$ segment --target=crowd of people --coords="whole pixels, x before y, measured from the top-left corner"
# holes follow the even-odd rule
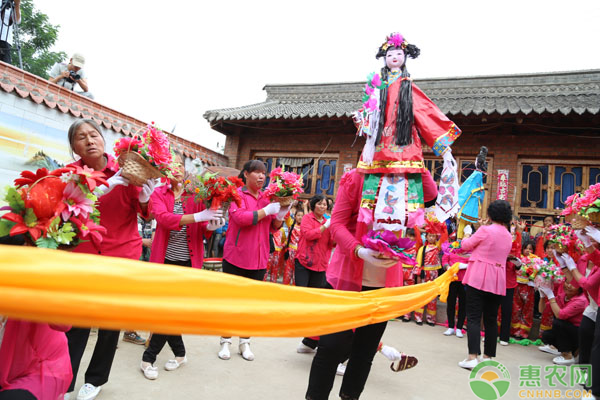
[[[487,217],[472,225],[460,219],[441,222],[424,210],[435,205],[438,194],[437,185],[424,165],[420,136],[435,153],[452,162],[450,146],[461,132],[412,81],[405,67],[405,58],[416,58],[421,51],[395,32],[378,49],[377,57],[386,59],[380,75],[371,75],[366,86],[366,109],[356,113],[355,121],[367,138],[358,167],[342,175],[334,202],[321,195],[283,206],[264,193],[267,167],[261,160],[248,160],[238,175],[245,185],[237,190],[241,201],[231,203],[228,211],[207,209],[184,191],[185,170],[182,156],[177,154],[174,176],[163,186],[150,178],[140,188],[122,176],[117,162],[106,150],[101,128],[92,119],[79,119],[69,128],[68,141],[78,160],[71,164],[103,173],[107,178],[98,201],[101,224],[106,230],[101,243],[83,242],[73,252],[146,260],[176,268],[202,268],[207,255],[222,257],[222,273],[247,279],[322,289],[360,292],[430,282],[458,266],[457,280],[449,286],[446,336],[464,337],[463,329],[466,318],[467,356],[457,365],[468,370],[495,356],[498,336],[502,345],[509,345],[510,336],[521,340],[530,334],[535,309],[541,314],[544,344],[539,350],[554,354],[553,362],[560,365],[573,365],[576,357],[592,364],[592,393],[600,397],[600,323],[595,324],[600,283],[600,230],[590,226],[576,233],[585,247],[577,254],[559,254],[547,240],[553,220],[547,217],[546,227],[538,237],[531,237],[524,224],[514,219],[510,204],[504,200],[491,201],[486,211]],[[74,397],[78,372],[91,328],[29,323],[3,319],[0,329],[0,399],[53,399]],[[313,354],[305,399],[328,400],[336,374],[343,375],[339,396],[343,400],[360,398],[377,352],[398,363],[394,370],[413,368],[418,360],[381,343],[387,320],[317,337],[303,337],[295,351]],[[120,331],[99,329],[97,340],[76,400],[94,400],[108,381]],[[194,360],[188,360],[182,336],[153,332],[147,341],[131,330],[124,337],[134,343],[147,343],[138,368],[146,379],[158,379],[157,356],[167,342],[174,356],[163,367],[171,372]],[[517,269],[527,257],[545,257],[565,269],[565,283],[536,290],[527,282],[518,280]],[[368,246],[362,238],[377,230],[412,239],[410,248],[403,249],[404,263]],[[396,318],[403,321],[434,326],[444,319],[437,314],[437,298],[422,308]],[[222,336],[214,351],[221,360],[231,360],[232,337]],[[254,361],[250,337],[240,337],[237,349],[243,360]],[[82,57],[74,55],[60,79],[74,71],[81,73]],[[484,349],[481,353],[481,324],[483,319]]]

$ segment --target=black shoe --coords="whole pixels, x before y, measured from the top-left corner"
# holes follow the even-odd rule
[[[402,321],[405,322],[410,322],[411,320],[410,319],[402,318]]]
[[[430,326],[434,326],[437,325],[433,322],[431,322],[427,321],[426,323]]]
[[[423,321],[415,321],[417,325],[423,325]]]

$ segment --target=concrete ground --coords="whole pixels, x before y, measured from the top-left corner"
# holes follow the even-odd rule
[[[98,397],[99,400],[123,399],[242,399],[304,399],[312,355],[296,353],[299,338],[252,338],[252,349],[257,358],[250,363],[234,352],[228,361],[218,360],[219,339],[215,337],[184,335],[189,362],[176,371],[165,371],[163,367],[165,362],[173,356],[167,344],[158,358],[159,376],[154,382],[145,379],[139,366],[143,350],[143,346],[120,341],[109,380]],[[470,372],[456,366],[467,355],[467,338],[447,337],[441,334],[446,329],[441,326],[418,326],[412,322],[390,321],[382,342],[419,358],[419,365],[413,369],[397,373],[390,370],[390,362],[380,354],[376,355],[368,382],[361,399],[477,399],[469,387],[468,380]],[[524,346],[513,344],[505,347],[498,345],[496,359],[507,367],[511,376],[511,386],[504,399],[519,399],[519,372],[519,365],[529,365],[542,366],[541,390],[550,388],[544,379],[543,366],[552,365],[552,356],[541,352],[534,346]],[[96,337],[91,335],[76,385],[76,392],[83,383],[83,373],[89,361]],[[337,377],[330,398],[336,400],[342,377]],[[234,339],[233,349],[237,350],[237,338]],[[520,398],[549,398],[545,396]],[[556,389],[569,389],[561,386]]]

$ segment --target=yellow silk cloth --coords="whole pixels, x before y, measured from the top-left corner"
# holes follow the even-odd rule
[[[357,292],[304,288],[255,281],[227,274],[170,265],[163,265],[119,258],[17,246],[0,246],[0,315],[21,319],[86,327],[95,326],[111,329],[133,329],[172,334],[180,333],[231,336],[248,336],[301,337],[325,334],[389,320],[424,306],[439,295],[445,301],[450,283],[458,270],[458,264],[434,281],[412,286]]]

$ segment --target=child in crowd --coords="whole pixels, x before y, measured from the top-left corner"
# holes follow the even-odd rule
[[[517,274],[517,285],[514,292],[511,325],[510,334],[517,339],[528,338],[533,322],[534,292],[533,283],[527,278]],[[534,253],[534,244],[530,242],[524,246],[522,253],[522,259],[538,258]]]
[[[427,219],[425,227],[426,235],[426,244],[420,248],[417,254],[417,273],[420,274],[422,282],[428,282],[436,279],[442,266],[441,263],[441,244],[447,240],[447,232],[445,224],[441,223],[436,220],[431,220]],[[426,309],[427,311],[426,318],[427,325],[434,326],[436,322],[437,298],[427,304]],[[422,325],[425,307],[415,311],[415,320],[418,325]]]
[[[442,333],[447,336],[455,335],[460,338],[464,336],[462,331],[466,315],[466,295],[462,280],[465,274],[469,259],[469,254],[463,251],[460,247],[460,241],[456,241],[451,244],[447,242],[442,245],[442,264],[445,271],[456,263],[460,263],[458,275],[458,280],[451,282],[449,287],[449,291],[447,299],[447,309],[448,329]],[[464,238],[470,237],[473,229],[468,226],[463,231]],[[458,298],[458,315],[455,323],[456,307],[456,302]]]
[[[294,285],[294,274],[295,266],[294,268],[296,254],[301,235],[301,230],[300,228],[302,219],[304,215],[304,211],[302,208],[298,208],[295,213],[292,223],[289,230],[287,241],[287,245],[284,249],[284,256],[283,254],[284,261],[283,284],[288,285]]]
[[[267,266],[267,270],[263,279],[263,281],[277,282],[278,276],[282,265],[283,267],[283,248],[286,238],[285,231],[283,227],[272,233],[274,247],[274,251],[270,254]]]

